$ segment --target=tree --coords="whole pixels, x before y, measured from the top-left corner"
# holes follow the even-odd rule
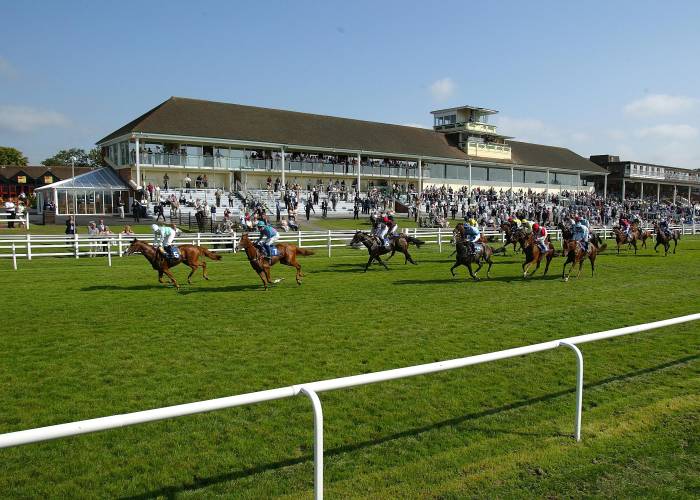
[[[88,156],[91,166],[95,168],[104,167],[108,166],[104,159],[100,148],[94,148],[89,151]]]
[[[27,165],[28,161],[27,157],[24,156],[22,152],[15,148],[11,147],[6,147],[0,146],[0,165],[25,166]]]
[[[75,157],[75,167],[83,167],[98,168],[106,165],[103,159],[99,148],[94,148],[87,152],[83,149],[79,148],[73,148],[66,150],[61,150],[52,157],[40,162],[46,166],[71,166],[71,158]]]

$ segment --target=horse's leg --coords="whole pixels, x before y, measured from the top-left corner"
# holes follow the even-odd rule
[[[474,278],[477,282],[479,280],[478,275],[478,273],[483,266],[484,265],[480,262],[482,261],[477,261],[477,264],[478,266],[474,273]]]
[[[579,278],[582,271],[582,268],[585,261],[585,256],[581,256],[580,259],[581,260],[578,260],[579,265],[579,269],[576,277]]]
[[[567,259],[564,264],[563,267],[562,274],[562,278],[564,281],[568,281],[568,275],[566,272],[566,265],[573,261],[571,261],[571,253],[570,251],[567,255]]]
[[[589,261],[590,259],[592,277],[594,276],[595,264],[595,260],[596,256],[595,254],[591,254],[590,256],[589,254]]]
[[[207,272],[207,267],[205,258],[203,256],[202,260],[201,264],[200,264],[203,269],[203,278],[207,280],[209,280]]]
[[[654,247],[654,251],[658,253],[658,246],[662,243],[660,243],[657,238],[657,241]]]
[[[188,265],[191,269],[191,271],[188,276],[187,280],[188,284],[192,284],[191,279],[191,278],[198,268],[199,267],[195,260],[195,262],[191,264],[189,262]]]
[[[678,244],[678,240],[674,237],[674,247],[673,251],[674,255],[676,253],[676,249]]]
[[[294,255],[292,255],[292,257],[289,261],[288,265],[295,267],[296,271],[296,276],[295,276],[297,284],[301,285],[303,274],[301,270],[301,266],[296,259]]]
[[[262,281],[264,288],[265,292],[268,288],[268,282],[266,278],[266,274],[265,269],[261,269],[258,273]]]
[[[158,279],[160,283],[163,283],[163,270],[160,270],[158,271],[159,275],[159,279]]]
[[[387,271],[388,269],[388,267],[384,261],[378,256],[377,255],[376,259]]]
[[[471,261],[467,260],[466,265],[468,269],[470,275],[474,281],[478,281],[478,279],[474,273],[471,266]]]
[[[369,259],[365,267],[364,273],[365,271],[366,273],[371,263],[374,259],[374,255],[373,257],[370,253]]]
[[[173,285],[179,290],[180,287],[175,278],[173,274],[171,273],[169,269],[163,269],[163,271],[170,279]]]
[[[637,248],[636,239],[633,239],[632,241],[632,245],[634,248],[635,256],[637,253]]]
[[[406,261],[410,262],[414,265],[418,265],[417,264],[412,258],[407,249],[405,249],[404,252],[405,257]]]
[[[546,255],[546,266],[544,271],[543,276],[546,276],[549,268],[550,266],[551,261],[553,257],[553,253],[548,252]]]
[[[493,263],[493,262],[490,255],[487,260],[488,265],[487,272],[487,278],[490,278],[490,273]]]
[[[453,277],[455,276],[455,274],[454,269],[455,269],[461,265],[462,265],[462,263],[458,261],[451,267],[450,271]]]

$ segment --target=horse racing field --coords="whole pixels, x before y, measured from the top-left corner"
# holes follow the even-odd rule
[[[7,259],[0,261],[3,318],[0,355],[0,433],[7,432],[465,356],[700,312],[700,239],[684,238],[677,254],[665,257],[650,250],[616,256],[610,249],[600,256],[594,278],[587,263],[580,279],[560,281],[562,258],[554,259],[550,276],[521,280],[521,256],[497,256],[492,279],[472,283],[462,267],[458,278],[450,277],[449,247],[440,255],[434,245],[411,250],[420,265],[408,267],[396,256],[387,272],[375,264],[369,272],[361,273],[367,251],[346,249],[302,258],[306,281],[297,288],[290,268],[273,267],[273,277],[287,278],[265,293],[242,253],[209,264],[210,280],[186,285],[186,267],[173,270],[183,286],[180,292],[156,282],[156,274],[141,256],[115,258],[111,269],[103,259],[24,259],[15,273]],[[325,419],[325,485],[327,498],[606,497],[698,498],[700,485],[700,322],[581,345],[586,362],[582,442],[573,440],[575,361],[567,348],[436,374],[321,394]],[[313,417],[308,399],[300,397],[1,450],[0,490],[3,497],[289,497],[309,498],[313,490]]]

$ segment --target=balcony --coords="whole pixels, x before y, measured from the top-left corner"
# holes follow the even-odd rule
[[[511,147],[506,145],[493,143],[473,142],[468,142],[464,150],[467,154],[471,156],[498,159],[511,159]]]
[[[650,180],[677,181],[695,183],[700,183],[700,174],[667,170],[658,167],[656,171],[642,170],[634,168],[630,171],[628,167],[625,171],[625,176],[634,179],[638,179],[642,180],[646,179]]]
[[[485,134],[496,134],[497,127],[496,126],[478,122],[456,122],[458,123],[450,124],[438,125],[434,127],[434,130],[439,131],[466,131]]]

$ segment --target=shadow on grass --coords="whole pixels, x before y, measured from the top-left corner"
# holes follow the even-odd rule
[[[217,287],[199,286],[196,282],[191,285],[187,284],[181,284],[181,288],[178,293],[184,295],[202,292],[232,292],[258,289],[263,290],[262,284],[248,285],[232,285]],[[101,291],[107,290],[112,291],[142,290],[167,289],[175,289],[170,283],[165,284],[146,285],[142,284],[138,285],[121,286],[115,285],[96,285],[82,288],[79,290],[88,292]]]
[[[516,276],[493,276],[489,278],[486,277],[483,268],[479,275],[479,281],[477,282],[470,277],[467,272],[459,273],[454,277],[449,276],[443,279],[407,279],[394,281],[393,284],[398,285],[420,285],[443,284],[462,284],[466,282],[471,283],[504,282],[509,283],[513,282],[550,281],[561,280],[561,276],[553,274],[549,274],[545,276],[539,275],[523,279],[522,275]]]
[[[114,285],[95,285],[81,288],[80,291],[89,292],[109,290],[110,291],[141,290],[148,290],[159,289],[174,288],[171,283],[165,283],[161,284],[157,283],[155,284],[144,284],[124,286]]]
[[[340,446],[325,450],[324,456],[334,456],[374,447],[382,444],[404,438],[417,436],[427,432],[453,426],[544,402],[573,394],[577,391],[572,388],[534,397],[493,408],[456,417],[432,424],[395,433],[376,439]],[[196,477],[191,483],[174,486],[167,486],[138,495],[121,497],[125,500],[135,500],[148,499],[156,497],[175,498],[182,493],[208,487],[213,485],[245,478],[262,473],[269,472],[304,463],[313,461],[313,455],[309,454],[299,457],[282,460],[245,469],[203,478]],[[594,382],[585,384],[585,389],[600,387],[611,383],[628,380],[647,374],[674,367],[700,359],[700,355],[690,355],[657,365],[623,374],[610,377]],[[518,435],[518,431],[506,431],[492,426],[484,427],[480,426],[473,429],[483,432],[500,432]],[[533,433],[528,435],[543,437],[566,437],[572,434],[557,432],[559,433]]]

